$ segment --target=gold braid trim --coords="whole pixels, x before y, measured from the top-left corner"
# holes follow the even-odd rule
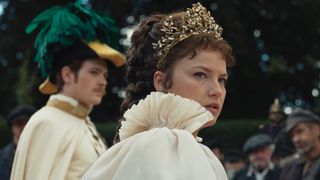
[[[74,106],[67,102],[56,99],[50,99],[47,103],[46,105],[49,106],[55,107],[66,112],[78,117],[85,120],[88,115],[89,114],[91,110],[83,105]]]

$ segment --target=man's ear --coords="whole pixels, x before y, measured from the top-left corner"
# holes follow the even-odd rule
[[[163,87],[163,83],[165,78],[165,74],[164,73],[160,71],[156,71],[154,74],[153,81],[154,79],[154,86],[156,90],[156,91],[160,91],[163,92],[165,88]]]
[[[74,77],[74,73],[73,72],[70,68],[71,67],[65,66],[61,69],[60,73],[61,71],[61,77],[64,83],[65,84],[69,84],[73,81]]]

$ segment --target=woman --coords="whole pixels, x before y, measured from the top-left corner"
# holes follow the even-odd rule
[[[233,58],[231,54],[231,48],[221,37],[222,30],[210,15],[208,11],[198,3],[186,11],[169,14],[159,14],[151,15],[141,22],[139,27],[132,35],[132,45],[128,55],[128,70],[127,74],[128,86],[122,108],[125,113],[119,132],[120,142],[104,153],[84,175],[83,179],[110,179],[117,180],[130,179],[145,180],[150,179],[154,180],[183,179],[219,180],[228,179],[221,163],[208,148],[199,143],[202,139],[197,137],[198,131],[202,128],[214,125],[221,111],[226,94],[225,85],[228,77],[227,72],[227,67],[233,65]]]

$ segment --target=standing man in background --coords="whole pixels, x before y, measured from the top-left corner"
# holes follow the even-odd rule
[[[6,120],[6,123],[10,129],[12,134],[12,142],[11,142],[6,146],[2,149],[0,151],[0,174],[1,180],[9,180],[10,178],[11,171],[15,153],[18,142],[21,134],[25,126],[30,118],[36,111],[35,107],[23,105],[25,106],[19,106],[12,110],[9,114]]]
[[[306,110],[299,109],[295,111],[288,117],[286,125],[286,130],[295,146],[298,154],[298,156],[294,156],[295,158],[287,163],[284,167],[281,176],[280,180],[320,180],[320,118],[310,111]]]
[[[247,167],[237,172],[232,180],[277,180],[280,175],[280,169],[276,166],[275,166],[271,160],[272,154],[274,152],[275,146],[270,137],[264,134],[258,134],[250,137],[245,143],[243,149],[244,153],[248,155],[249,163]]]

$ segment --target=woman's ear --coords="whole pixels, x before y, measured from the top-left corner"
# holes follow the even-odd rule
[[[72,81],[74,74],[71,69],[67,66],[65,66],[61,69],[60,73],[61,71],[61,77],[65,85],[66,84],[70,84]]]
[[[165,88],[163,87],[163,83],[165,78],[165,74],[164,73],[160,71],[156,71],[154,74],[154,79],[153,77],[154,82],[154,86],[156,90],[156,91],[160,91],[163,92]]]

